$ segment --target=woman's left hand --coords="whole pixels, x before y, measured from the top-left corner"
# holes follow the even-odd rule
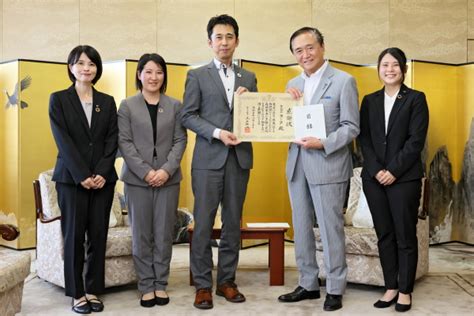
[[[102,189],[106,182],[105,178],[100,175],[95,175],[94,177],[93,175],[93,180],[96,185],[95,189]]]
[[[379,181],[381,185],[387,186],[393,184],[393,182],[397,179],[387,170],[385,170],[384,174],[381,176]]]
[[[155,176],[153,180],[153,184],[152,185],[156,187],[159,187],[165,184],[168,180],[170,176],[169,176],[168,172],[163,169],[158,169],[155,174]]]

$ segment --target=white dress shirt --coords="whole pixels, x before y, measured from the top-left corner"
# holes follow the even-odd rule
[[[304,72],[301,75],[304,80],[304,92],[303,90],[304,105],[309,105],[311,104],[311,100],[321,80],[322,76],[328,65],[328,61],[326,60],[320,68],[314,73],[309,76]]]
[[[82,106],[86,116],[88,123],[90,129],[91,125],[91,121],[93,104],[91,100],[91,102],[86,102],[88,101],[83,102],[81,101]]]
[[[389,121],[390,114],[392,110],[394,103],[398,95],[399,91],[398,91],[392,96],[386,95],[388,94],[384,92],[384,103],[385,123],[385,134],[387,134],[388,125]]]
[[[219,71],[218,72],[224,86],[228,102],[229,109],[232,107],[235,83],[235,73],[233,69],[233,63],[229,66],[224,64],[215,58],[214,59],[214,63]],[[217,128],[213,132],[213,137],[219,139],[219,136],[221,129]]]

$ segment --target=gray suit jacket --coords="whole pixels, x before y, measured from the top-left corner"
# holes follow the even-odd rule
[[[311,104],[323,104],[327,138],[322,140],[324,146],[324,150],[304,149],[294,143],[290,144],[286,170],[287,179],[291,182],[298,155],[302,155],[303,168],[309,183],[317,184],[339,183],[347,180],[352,176],[352,161],[348,145],[359,133],[358,92],[354,78],[346,73],[328,65],[312,98]],[[295,87],[304,92],[304,80],[301,76],[297,76],[288,82],[287,87]]]
[[[196,133],[196,141],[192,163],[192,168],[199,169],[221,169],[226,161],[229,149],[220,140],[213,138],[213,131],[217,128],[233,131],[233,109],[229,108],[227,98],[223,84],[213,60],[211,63],[196,69],[190,70],[187,75],[184,97],[184,105],[182,113],[182,125]],[[250,92],[257,92],[256,79],[255,74],[235,66],[235,90],[240,86],[246,87]],[[251,143],[247,142],[243,142],[234,148],[235,149],[239,165],[244,169],[251,169],[253,164],[252,151]]]
[[[156,144],[153,143],[153,129],[148,110],[143,96],[140,92],[133,96],[122,101],[118,110],[119,144],[119,150],[125,161],[122,169],[121,180],[130,184],[144,186],[149,185],[143,180],[148,172],[153,169],[153,150],[156,149],[158,166],[158,169],[163,169],[169,173],[170,177],[165,185],[178,183],[182,178],[180,164],[187,142],[187,136],[186,131],[182,126],[180,120],[180,111],[182,107],[179,101],[162,94],[160,98],[157,120]]]

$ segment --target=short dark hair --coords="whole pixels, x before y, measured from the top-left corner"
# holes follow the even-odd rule
[[[69,67],[75,65],[79,59],[82,53],[86,54],[89,59],[96,65],[97,69],[96,75],[92,81],[92,84],[94,84],[100,79],[103,70],[101,57],[97,50],[91,46],[87,45],[78,45],[70,52],[67,60],[68,66],[68,75],[71,81],[74,83],[77,81],[74,75],[71,71]]]
[[[403,83],[405,79],[405,74],[407,70],[407,59],[405,54],[400,48],[396,47],[390,47],[385,49],[379,54],[377,65],[377,69],[379,72],[381,62],[383,58],[386,54],[390,54],[392,56],[398,61],[402,74],[402,82],[400,83]]]
[[[167,84],[167,68],[165,60],[159,54],[153,53],[144,53],[140,58],[137,65],[137,70],[135,76],[135,84],[137,89],[142,90],[143,86],[138,74],[142,72],[145,66],[149,61],[153,61],[156,65],[160,66],[162,70],[164,75],[164,79],[163,83],[160,88],[160,93],[164,93],[166,92]]]
[[[316,28],[310,27],[302,27],[293,33],[290,38],[289,47],[291,52],[293,53],[292,42],[296,37],[302,34],[306,33],[310,33],[314,35],[317,41],[321,46],[324,45],[324,37],[320,31]]]
[[[210,19],[207,26],[208,39],[210,40],[213,32],[213,28],[217,25],[219,24],[228,25],[232,26],[236,37],[237,39],[239,36],[239,28],[236,20],[232,17],[226,14],[222,14],[222,15],[215,16]]]

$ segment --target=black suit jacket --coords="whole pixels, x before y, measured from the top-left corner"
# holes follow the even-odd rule
[[[112,96],[93,90],[93,106],[91,124],[90,129],[78,95],[73,84],[70,88],[53,93],[50,98],[49,114],[52,132],[58,149],[58,155],[52,180],[61,183],[77,184],[93,175],[100,175],[104,177],[107,183],[114,183],[118,179],[114,166],[118,143],[117,112],[115,102]]]
[[[387,132],[385,135],[384,100],[384,88],[364,97],[361,105],[360,130],[359,138],[364,159],[363,168],[361,176],[366,179],[373,179],[380,170],[385,169],[389,171],[397,178],[397,182],[409,181],[423,178],[423,169],[421,159],[421,151],[423,150],[427,133],[429,118],[428,107],[424,93],[414,90],[402,85],[389,117]]]

